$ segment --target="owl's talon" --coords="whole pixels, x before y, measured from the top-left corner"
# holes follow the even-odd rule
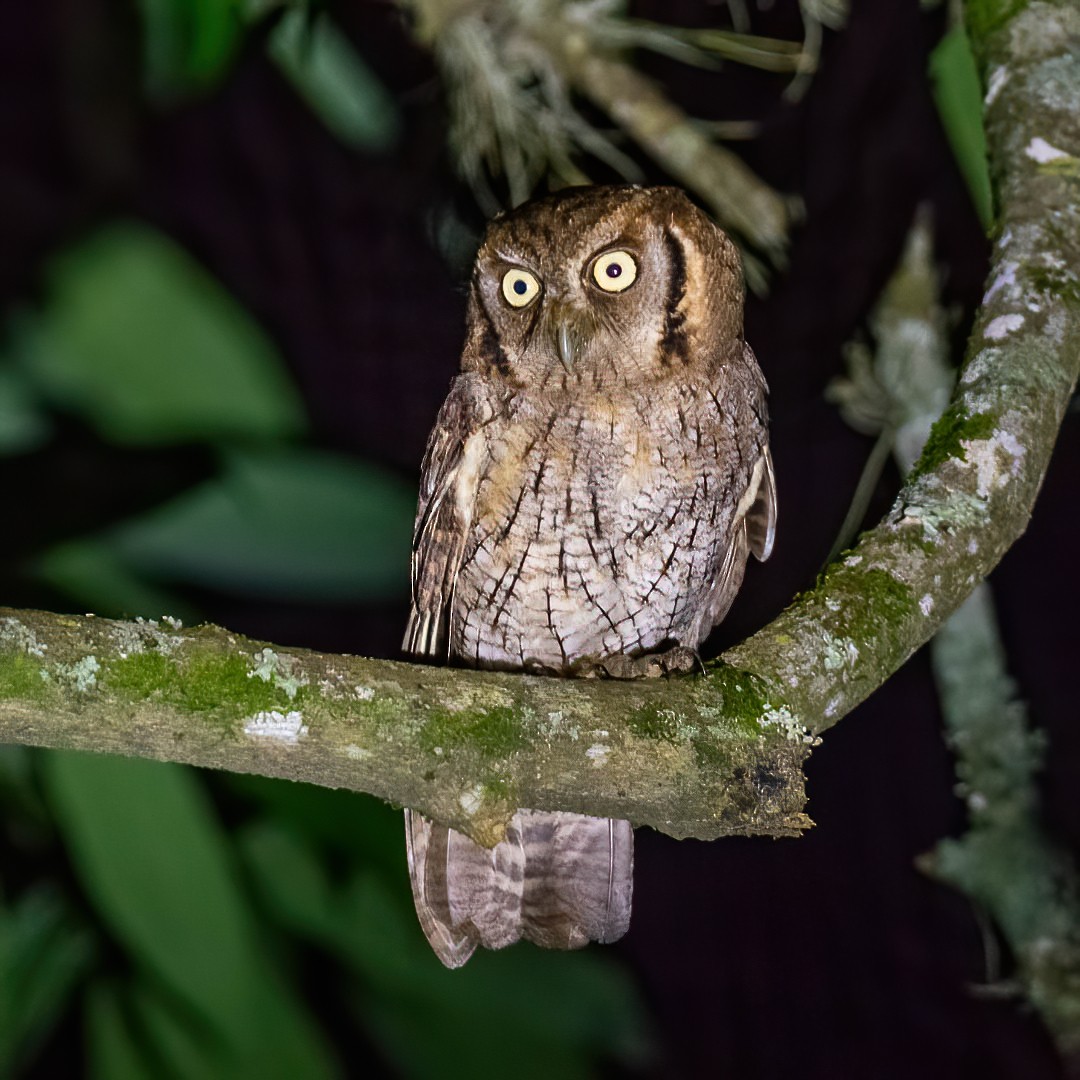
[[[624,654],[616,654],[599,660],[587,659],[573,666],[572,673],[576,678],[607,678],[621,680],[666,677],[674,674],[689,673],[700,667],[704,672],[704,666],[697,652],[684,646],[675,646],[667,650],[635,657]]]

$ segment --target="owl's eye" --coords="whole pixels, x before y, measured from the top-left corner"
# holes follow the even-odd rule
[[[637,265],[635,260],[627,251],[617,250],[600,255],[594,262],[592,272],[595,283],[604,291],[614,293],[622,292],[633,283],[637,275]]]
[[[538,294],[540,290],[540,284],[536,277],[528,271],[519,268],[515,268],[508,271],[502,279],[502,291],[505,299],[513,308],[522,308],[529,304]]]

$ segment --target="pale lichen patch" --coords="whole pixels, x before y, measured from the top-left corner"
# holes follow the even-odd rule
[[[0,644],[22,652],[37,659],[43,659],[48,648],[47,644],[39,642],[33,630],[14,617],[5,617],[0,620]]]
[[[255,665],[248,674],[249,678],[258,678],[283,690],[290,700],[295,698],[300,688],[308,684],[308,677],[302,673],[298,676],[293,673],[294,661],[292,657],[280,655],[272,649],[264,648],[254,654]]]
[[[984,332],[984,336],[992,340],[1001,340],[1022,327],[1025,321],[1024,316],[1016,313],[1011,313],[1004,315],[998,316],[991,320]]]
[[[601,744],[597,743],[589,747],[586,751],[586,757],[590,759],[594,767],[600,767],[604,765],[610,752],[610,747],[605,744]]]
[[[848,666],[853,666],[859,657],[859,651],[854,641],[846,638],[838,638],[831,635],[826,635],[823,663],[826,671],[836,671]]]
[[[1018,262],[1006,261],[1002,266],[994,280],[985,293],[983,299],[984,304],[988,303],[996,295],[1004,289],[1016,285],[1016,273],[1019,266]]]
[[[991,373],[993,365],[1000,355],[1001,350],[995,347],[991,347],[982,350],[971,358],[962,368],[960,380],[962,385],[971,386],[988,377]]]
[[[448,712],[490,711],[496,709],[513,709],[517,703],[513,694],[502,687],[493,685],[475,686],[470,683],[455,683],[447,687],[444,706]]]
[[[549,739],[554,736],[559,735],[567,736],[575,742],[580,736],[579,724],[567,722],[561,710],[553,710],[548,712],[544,718],[537,721],[537,730],[541,737]]]
[[[996,490],[1008,484],[1010,480],[1021,475],[1026,449],[1009,430],[999,429],[990,440],[963,441],[967,461],[976,468],[976,491],[980,498],[986,499]]]
[[[776,707],[767,704],[765,709],[758,722],[763,729],[777,728],[787,741],[799,743],[809,746],[817,746],[821,741],[798,721],[787,705]]]
[[[475,815],[482,805],[484,792],[481,785],[476,785],[462,792],[459,798],[459,803],[465,813],[471,817]]]
[[[1054,146],[1041,137],[1033,137],[1025,149],[1025,154],[1032,160],[1040,164],[1045,164],[1071,157],[1068,153]]]
[[[932,595],[928,593],[922,596],[919,601],[919,607],[923,616],[928,616],[932,613],[934,606],[934,599]]]
[[[156,620],[148,620],[140,617],[130,622],[115,622],[110,624],[108,630],[109,639],[115,647],[121,659],[150,652],[157,652],[167,656],[184,644],[186,638],[176,633],[167,633]],[[172,630],[181,630],[180,621],[165,615],[161,621]]]
[[[285,713],[275,710],[268,710],[259,712],[244,721],[243,730],[245,734],[253,738],[270,739],[286,744],[297,744],[301,736],[308,735],[308,727],[304,724],[302,715],[299,711],[291,710]]]
[[[101,667],[95,655],[89,655],[71,664],[56,664],[51,667],[51,673],[58,681],[69,684],[76,692],[87,693],[97,686],[97,674]]]
[[[1003,65],[998,65],[991,74],[988,81],[987,90],[984,101],[985,107],[989,108],[994,102],[1010,78],[1011,72]]]

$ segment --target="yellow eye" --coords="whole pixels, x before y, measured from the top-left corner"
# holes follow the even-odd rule
[[[538,294],[540,290],[540,285],[536,277],[528,271],[519,268],[515,268],[508,271],[502,279],[502,291],[505,299],[513,308],[522,308],[528,305]]]
[[[627,251],[617,250],[600,255],[594,263],[592,273],[596,284],[604,291],[614,293],[622,292],[633,283],[637,275],[637,263]]]

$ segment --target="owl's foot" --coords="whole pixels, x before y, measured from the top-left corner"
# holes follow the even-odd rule
[[[618,654],[599,660],[586,659],[574,665],[572,672],[576,677],[628,680],[659,677],[691,672],[699,668],[704,672],[704,666],[696,651],[684,646],[675,646],[665,651],[634,657],[623,654]]]

